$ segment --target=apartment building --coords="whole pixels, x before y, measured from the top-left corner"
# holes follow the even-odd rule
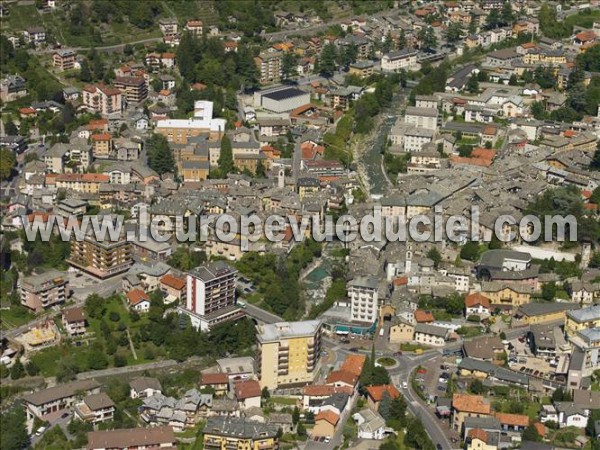
[[[87,450],[129,450],[133,449],[142,450],[177,450],[177,443],[172,426],[156,426],[158,427],[146,428],[120,429],[101,431],[93,431],[88,433],[88,439]]]
[[[192,324],[195,328],[206,331],[218,323],[238,318],[243,314],[235,304],[235,287],[237,276],[237,270],[223,261],[215,261],[199,267],[187,274],[186,301],[184,312],[190,316]]]
[[[319,361],[321,346],[322,323],[318,319],[309,321],[289,322],[281,322],[273,324],[266,324],[258,326],[258,357],[257,366],[259,374],[261,387],[266,387],[271,390],[284,386],[297,386],[306,385],[313,382],[320,368]]]
[[[437,129],[438,113],[437,109],[431,108],[407,107],[405,114],[405,123],[421,128],[423,128],[435,131]]]
[[[373,323],[377,320],[380,304],[378,296],[378,289],[379,283],[377,278],[373,277],[357,277],[350,281],[347,288],[348,292],[348,296],[351,306],[351,320],[361,322]]]
[[[86,322],[83,308],[79,307],[76,307],[64,310],[63,309],[62,318],[62,322],[63,326],[67,333],[70,337],[77,336],[81,335],[85,333],[85,328]]]
[[[588,377],[592,375],[594,371],[600,367],[600,327],[596,327],[594,328],[586,328],[579,331],[573,336],[569,338],[570,343],[574,346],[575,350],[571,355],[572,360],[581,359],[581,363],[577,364],[582,377]]]
[[[144,77],[115,77],[114,84],[115,88],[120,90],[127,104],[137,104],[144,101],[148,95],[148,86]]]
[[[120,113],[123,107],[122,102],[122,95],[120,90],[118,89],[101,84],[84,87],[82,91],[82,103],[89,111],[97,112],[103,116],[107,116],[114,113]]]
[[[596,328],[600,327],[600,305],[595,305],[589,307],[567,312],[565,324],[565,333],[569,336],[575,336],[579,331],[591,328]]]
[[[74,51],[65,49],[66,50],[58,50],[53,53],[52,59],[54,67],[62,71],[70,70],[75,67],[76,59],[76,55]]]
[[[44,273],[29,276],[20,280],[20,296],[22,305],[36,312],[40,312],[54,305],[63,303],[69,295],[68,282],[64,277],[62,273],[56,270],[52,270]]]
[[[48,414],[67,409],[73,406],[80,396],[87,395],[96,394],[100,392],[100,384],[95,380],[89,379],[87,380],[81,380],[63,384],[50,388],[38,390],[30,394],[24,395],[22,399],[23,405],[26,411],[27,421],[31,421],[37,418],[44,421]]]
[[[255,58],[255,62],[260,73],[260,83],[274,83],[280,81],[282,74],[282,54],[277,52],[265,52],[256,57]]]
[[[92,146],[92,153],[94,158],[101,159],[108,159],[112,157],[113,151],[113,141],[111,133],[98,133],[91,136]]]
[[[184,27],[184,31],[186,31],[195,36],[201,36],[203,33],[203,23],[201,20],[195,19],[189,19]]]
[[[403,69],[406,70],[414,70],[418,68],[417,55],[416,51],[408,49],[404,49],[399,51],[388,53],[383,56],[381,62],[381,70],[387,72],[398,72]]]
[[[115,405],[111,398],[106,393],[100,392],[102,393],[93,394],[86,397],[79,403],[75,404],[74,409],[74,418],[93,425],[113,420],[114,417]]]
[[[98,241],[93,235],[87,235],[82,241],[74,240],[71,241],[71,251],[67,263],[74,267],[101,279],[106,279],[126,271],[133,263],[131,251],[131,244],[124,239],[115,242],[107,241]]]
[[[226,120],[221,118],[213,118],[213,102],[205,101],[196,101],[194,105],[194,117],[189,119],[172,119],[158,120],[155,131],[165,136],[170,143],[187,145],[189,139],[195,137],[208,134],[211,141],[219,141],[225,132]]]
[[[251,421],[245,418],[217,416],[208,418],[203,431],[204,448],[207,450],[238,449],[269,450],[278,450],[278,438],[277,436],[279,428],[277,425]]]
[[[109,182],[110,179],[108,175],[91,173],[86,173],[84,174],[61,174],[55,177],[55,181],[56,187],[80,192],[94,194],[100,192],[100,186]]]
[[[452,399],[452,427],[454,430],[461,431],[465,418],[470,417],[486,417],[491,416],[491,404],[480,395],[473,395],[469,394],[455,393]]]

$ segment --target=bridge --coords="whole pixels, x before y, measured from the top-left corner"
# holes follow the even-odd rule
[[[278,322],[283,322],[284,320],[283,318],[251,304],[246,303],[244,310],[247,316],[255,320],[256,322],[266,324],[270,324]]]

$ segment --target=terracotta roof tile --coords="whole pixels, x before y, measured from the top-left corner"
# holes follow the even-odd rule
[[[367,391],[368,395],[376,402],[381,401],[385,392],[387,392],[390,396],[393,399],[397,398],[400,394],[400,393],[396,387],[392,385],[380,385],[378,386],[368,386]]]
[[[453,408],[459,411],[465,412],[469,412],[481,414],[490,414],[491,410],[491,405],[485,402],[483,396],[479,395],[475,395],[455,393],[453,397],[452,404]]]

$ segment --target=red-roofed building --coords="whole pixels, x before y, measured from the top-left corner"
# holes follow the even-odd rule
[[[91,193],[98,193],[100,189],[100,185],[109,183],[110,178],[108,175],[91,173],[85,174],[58,174],[54,179],[56,187],[59,188],[69,189],[80,192]],[[46,183],[48,186],[48,176],[46,179]]]
[[[184,27],[184,31],[190,32],[191,34],[195,36],[199,36],[203,34],[203,23],[201,20],[195,19],[189,19]]]
[[[338,414],[330,410],[323,410],[318,413],[315,417],[315,425],[312,432],[312,436],[327,437],[331,438],[335,433],[337,424],[339,423],[340,417]]]
[[[387,394],[392,400],[400,396],[400,392],[398,390],[394,385],[388,384],[389,385],[369,386],[367,389],[367,398],[369,407],[374,411],[378,411],[379,406],[383,397]]]
[[[422,310],[418,309],[419,310],[416,310],[414,315],[417,323],[431,323],[435,321],[433,314],[429,311]]]
[[[19,108],[18,113],[19,111],[19,116],[24,119],[36,117],[37,115],[37,110],[31,107],[22,107],[24,108]]]
[[[329,373],[326,379],[326,384],[331,384],[335,386],[346,386],[354,388],[358,382],[358,376],[352,373],[345,370],[336,370]]]
[[[145,292],[140,289],[135,288],[137,289],[133,289],[126,294],[127,300],[131,309],[133,309],[139,312],[145,312],[149,311],[150,305],[150,300],[149,296]]]
[[[352,354],[348,354],[342,364],[341,369],[342,370],[349,372],[358,377],[362,372],[366,359],[366,355]]]
[[[246,380],[244,381],[237,381],[235,384],[235,396],[238,402],[239,408],[246,409],[252,407],[261,407],[261,395],[262,391],[259,382],[255,380]]]
[[[574,38],[573,43],[575,45],[582,45],[592,43],[596,41],[597,37],[596,33],[594,31],[590,30],[586,30],[576,34]]]
[[[108,159],[112,156],[113,150],[113,144],[112,135],[109,133],[99,133],[91,135],[92,147],[92,154],[94,158],[103,159]]]
[[[466,317],[472,315],[476,315],[482,317],[488,317],[491,315],[491,311],[490,307],[491,303],[490,299],[480,293],[476,292],[468,295],[465,299],[465,311]]]
[[[88,123],[87,128],[89,131],[100,132],[108,132],[108,120],[106,119],[93,119]]]
[[[229,383],[229,379],[226,373],[205,373],[201,374],[200,387],[203,388],[213,388],[215,395],[225,395],[228,391]]]
[[[107,116],[116,113],[121,113],[123,107],[121,90],[101,84],[98,84],[84,87],[82,91],[82,102],[84,107],[91,111],[96,112],[104,116]]]
[[[530,420],[527,415],[517,414],[503,413],[495,412],[494,415],[501,425],[503,431],[509,431],[520,432],[524,430],[529,424]]]
[[[186,281],[184,278],[180,278],[170,274],[165,274],[160,280],[160,288],[163,293],[165,297],[165,303],[169,303],[180,300],[184,299],[186,295]]]

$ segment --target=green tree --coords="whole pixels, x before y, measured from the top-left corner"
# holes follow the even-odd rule
[[[479,82],[477,77],[475,74],[471,75],[468,81],[466,86],[466,90],[471,93],[478,93],[479,91]]]
[[[500,13],[497,9],[493,8],[489,13],[486,18],[486,28],[488,29],[492,29],[497,28],[500,24],[501,19],[500,17]]]
[[[551,301],[555,298],[557,290],[556,284],[553,282],[547,282],[549,283],[544,283],[542,286],[541,295],[543,299],[547,301]]]
[[[479,256],[479,243],[471,241],[467,243],[461,248],[460,255],[461,259],[467,259],[465,260],[476,261]]]
[[[591,256],[589,263],[589,267],[592,268],[600,268],[600,251],[595,251]]]
[[[421,44],[421,48],[427,48],[431,49],[437,47],[437,38],[434,31],[433,27],[429,26],[424,27],[419,31],[418,35],[418,39]]]
[[[336,50],[333,44],[327,43],[323,48],[320,56],[319,63],[319,71],[323,76],[328,77],[332,76],[336,68],[336,64],[337,54]]]
[[[530,105],[531,112],[535,119],[539,120],[543,120],[547,115],[543,102],[539,101],[535,101]]]
[[[10,136],[14,136],[18,135],[18,130],[16,126],[10,117],[4,123],[4,130],[5,134]]]
[[[28,375],[31,376],[35,376],[39,374],[40,370],[37,364],[32,360],[25,365],[25,369]]]
[[[514,74],[512,74],[509,79],[509,85],[512,86],[516,86],[518,83],[518,77]]]
[[[399,50],[401,50],[407,47],[407,41],[405,33],[403,29],[401,29],[400,32],[398,39],[397,45]]]
[[[8,450],[21,450],[27,447],[29,442],[26,426],[25,410],[20,405],[15,405],[9,410],[1,414],[0,419],[0,428],[2,431],[0,434],[0,448]]]
[[[220,150],[220,155],[218,161],[219,168],[222,176],[225,176],[233,171],[233,157],[231,141],[227,135],[224,135],[221,141]]]
[[[426,256],[434,262],[434,267],[437,269],[442,260],[442,256],[437,247],[432,247],[428,252]]]
[[[381,416],[386,420],[389,420],[391,417],[391,404],[392,400],[390,394],[386,391],[385,391],[382,396],[378,411]]]
[[[302,436],[303,437],[307,435],[307,432],[305,427],[303,423],[301,422],[299,423],[298,424],[297,429],[296,431],[298,436]]]
[[[513,11],[511,1],[505,1],[502,8],[500,15],[500,20],[503,25],[508,25],[512,24],[515,19],[515,15]]]
[[[7,149],[0,149],[0,180],[5,180],[9,178],[16,163],[16,159],[14,153]]]
[[[289,52],[283,54],[281,68],[282,66],[282,79],[288,79],[296,74],[297,72],[296,68],[297,64],[296,58],[294,54]]]
[[[88,63],[87,60],[82,60],[79,75],[79,80],[83,82],[91,82],[92,80],[92,74]]]
[[[25,370],[20,358],[17,358],[10,370],[11,379],[16,380],[21,378],[25,376]]]
[[[293,425],[295,426],[299,422],[300,418],[300,412],[297,406],[295,406],[293,411],[292,414]]]
[[[168,142],[164,136],[159,134],[154,134],[147,140],[148,161],[148,165],[159,174],[163,174],[169,172],[173,173],[176,171],[174,158]]]
[[[447,41],[451,43],[456,42],[460,40],[462,36],[462,29],[459,23],[457,22],[451,22],[445,32],[445,36]]]
[[[525,441],[529,441],[538,442],[542,440],[542,438],[538,432],[536,427],[532,424],[531,424],[523,431],[522,438]]]
[[[483,394],[485,391],[485,389],[482,381],[478,379],[474,379],[469,386],[469,390],[472,394],[479,395]]]
[[[270,397],[270,393],[267,387],[266,386],[262,388],[261,394],[261,398],[265,400],[268,400]]]
[[[594,154],[590,163],[590,169],[596,171],[600,171],[600,142],[597,144],[597,148]]]

